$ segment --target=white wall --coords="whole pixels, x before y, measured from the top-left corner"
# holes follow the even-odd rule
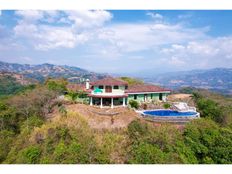
[[[125,89],[125,86],[119,86],[119,89],[113,89],[113,85],[112,88],[112,93],[120,93],[120,94],[124,93]],[[104,88],[100,90],[104,91],[102,92],[105,93],[105,86],[102,87]],[[94,89],[99,88],[99,86],[94,86]],[[108,85],[107,84],[107,86],[108,86]]]

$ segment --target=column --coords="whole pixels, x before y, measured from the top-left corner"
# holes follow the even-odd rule
[[[111,108],[113,108],[113,98],[111,98]]]
[[[162,97],[164,102],[166,102],[166,96],[165,93]]]
[[[103,108],[103,104],[102,106],[103,100],[102,102],[103,99],[101,97],[100,108]]]
[[[125,107],[125,97],[123,97],[123,107]]]
[[[93,105],[92,100],[93,100],[91,96],[90,99],[90,106],[92,106]]]

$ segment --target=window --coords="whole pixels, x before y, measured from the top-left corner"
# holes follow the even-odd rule
[[[99,86],[99,89],[103,89],[103,86]]]
[[[151,92],[151,100],[153,98],[153,94]]]
[[[112,93],[112,86],[105,86],[105,92],[108,93]]]
[[[119,89],[119,86],[114,86],[113,89]]]
[[[134,95],[134,100],[138,99],[137,98],[137,95]]]
[[[128,86],[125,86],[125,90],[129,89],[128,88]]]

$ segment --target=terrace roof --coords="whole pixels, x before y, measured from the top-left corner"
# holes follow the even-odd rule
[[[106,85],[104,86],[109,85],[119,85],[117,86],[124,85],[128,85],[128,83],[122,80],[114,78],[109,77],[107,78],[106,78],[89,83],[92,85]]]
[[[171,92],[169,91],[171,90],[167,89],[157,86],[149,84],[135,84],[137,85],[132,85],[128,87],[128,89],[124,92],[127,93],[135,93],[150,92]]]

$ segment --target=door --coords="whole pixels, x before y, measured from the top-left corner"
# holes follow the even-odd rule
[[[106,86],[105,91],[107,93],[112,93],[112,86]]]

